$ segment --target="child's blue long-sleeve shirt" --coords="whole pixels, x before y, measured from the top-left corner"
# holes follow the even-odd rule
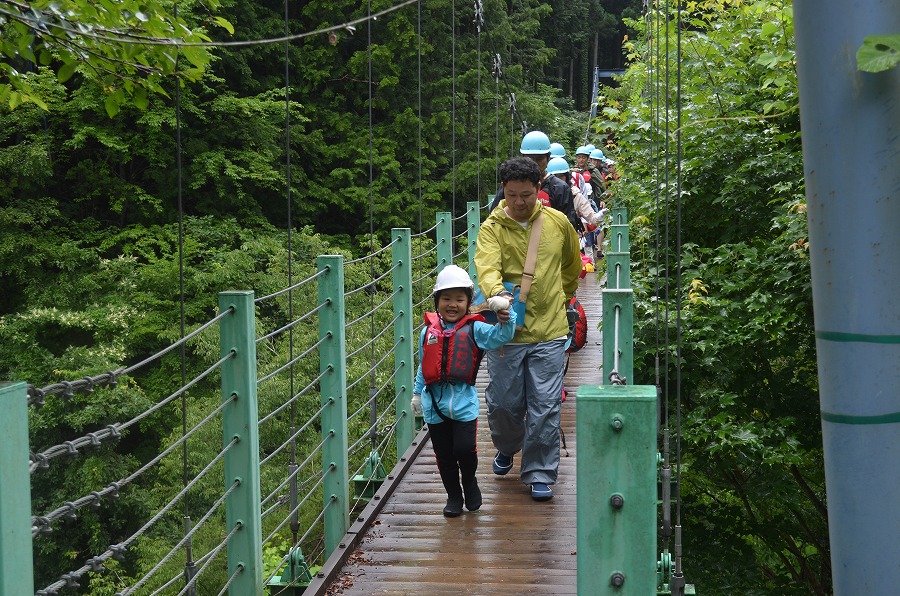
[[[437,424],[445,421],[434,410],[436,405],[447,418],[464,422],[477,419],[479,411],[479,401],[476,387],[461,381],[443,383],[435,383],[426,387],[421,365],[424,339],[427,329],[423,329],[420,334],[419,343],[419,362],[414,387],[414,394],[421,394],[424,421],[428,424]],[[510,320],[503,324],[490,324],[479,321],[473,322],[473,332],[476,345],[483,350],[493,350],[501,347],[510,341],[515,333],[516,313],[510,308]],[[443,323],[443,329],[453,328],[454,324]]]

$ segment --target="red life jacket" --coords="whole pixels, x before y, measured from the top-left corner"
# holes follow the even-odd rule
[[[591,179],[591,175],[589,171],[588,170],[584,170],[580,172],[580,173],[585,180],[586,183],[590,183]]]
[[[443,329],[438,313],[426,312],[425,316],[426,330],[423,347],[422,370],[426,386],[438,382],[462,381],[470,385],[474,384],[484,351],[476,345],[474,337],[474,321],[486,321],[481,314],[467,314],[450,329]]]

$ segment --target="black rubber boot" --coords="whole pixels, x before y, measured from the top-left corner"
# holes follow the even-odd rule
[[[470,511],[476,511],[482,506],[482,495],[476,477],[473,476],[470,480],[464,482],[463,487],[465,495],[465,502],[466,508]]]
[[[462,514],[463,508],[463,500],[462,496],[449,496],[446,504],[443,510],[443,515],[447,517],[456,517]]]

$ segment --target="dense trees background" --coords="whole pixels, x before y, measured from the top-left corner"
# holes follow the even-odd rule
[[[677,245],[661,231],[675,228],[676,21],[644,13],[639,0],[485,1],[481,37],[470,2],[427,0],[421,5],[421,67],[418,5],[410,5],[370,23],[365,23],[284,43],[183,50],[178,59],[166,46],[120,46],[119,34],[236,41],[275,38],[339,25],[366,16],[366,5],[358,0],[291,2],[286,32],[283,2],[229,0],[179,3],[177,19],[165,2],[143,2],[144,21],[130,2],[113,2],[94,12],[78,0],[67,19],[117,34],[111,40],[86,36],[66,45],[34,28],[21,3],[0,0],[2,59],[0,69],[0,281],[0,377],[42,385],[131,364],[179,338],[178,171],[176,165],[176,83],[180,100],[186,323],[190,328],[208,320],[216,310],[216,292],[237,286],[267,293],[287,285],[287,195],[291,200],[295,277],[311,273],[315,255],[338,252],[358,257],[381,243],[392,226],[430,227],[435,211],[461,212],[465,203],[494,191],[498,162],[517,149],[522,120],[573,149],[589,136],[620,162],[614,200],[628,206],[633,219],[637,381],[652,384],[657,353],[674,379],[675,348],[657,347],[660,334],[674,341],[676,308],[682,316],[683,496],[686,572],[705,594],[828,594],[830,577],[819,423],[790,2],[721,0],[682,3],[682,279],[680,298],[674,275]],[[36,542],[36,581],[46,583],[129,532],[142,513],[157,510],[182,479],[179,459],[98,512],[85,511],[85,523]],[[142,411],[182,383],[178,360],[173,358],[117,389],[48,402],[32,414],[32,445],[50,446]],[[174,405],[127,434],[120,449],[105,448],[34,477],[35,511],[43,511],[138,466],[180,435],[180,413]],[[591,67],[629,67],[619,86],[602,89],[601,116],[589,125]],[[119,577],[141,572],[137,556],[92,579],[89,594],[114,594]],[[180,530],[176,521],[135,548],[148,561],[157,560]],[[287,321],[287,305],[281,302],[260,315],[273,326]],[[215,384],[196,388],[192,404],[216,403]],[[211,501],[220,487],[211,485],[192,497],[197,505]],[[203,342],[190,349],[188,362],[216,351]],[[275,342],[267,357],[284,362],[287,342]],[[28,4],[60,22],[49,1]],[[286,170],[286,114],[290,123],[290,182]],[[504,77],[493,79],[493,53],[500,54]],[[289,104],[285,100],[285,52],[289,62]],[[267,440],[276,445],[286,429],[278,427]],[[508,91],[515,94],[517,113],[510,115]],[[396,3],[372,1],[372,13]],[[664,393],[675,400],[674,380]]]

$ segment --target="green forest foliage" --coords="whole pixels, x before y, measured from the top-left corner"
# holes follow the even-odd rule
[[[675,21],[652,17],[632,24],[642,32],[628,47],[632,61],[620,88],[607,92],[598,131],[616,140],[622,175],[613,198],[630,208],[635,266],[632,276],[636,299],[636,374],[641,382],[653,382],[657,356],[668,384],[664,385],[675,429],[677,334],[681,332],[682,467],[686,573],[709,594],[830,594],[830,565],[820,427],[792,13],[790,2],[691,1],[684,12],[679,63]],[[679,143],[680,147],[680,223],[677,207]],[[676,80],[680,77],[681,115],[678,121]],[[680,224],[682,247],[679,255],[675,232]],[[681,286],[676,284],[680,257]]]
[[[0,66],[0,277],[0,373],[41,386],[135,363],[181,337],[175,97],[180,99],[186,327],[189,331],[215,315],[217,291],[249,287],[261,296],[287,286],[289,260],[294,281],[312,274],[317,254],[360,256],[383,244],[391,227],[430,228],[437,210],[461,213],[465,203],[495,191],[497,164],[517,148],[522,123],[509,112],[507,91],[515,93],[518,117],[572,149],[584,141],[593,51],[603,67],[630,65],[617,87],[603,88],[600,118],[590,124],[590,139],[618,160],[621,176],[612,201],[628,206],[632,221],[638,382],[653,383],[656,356],[671,380],[665,391],[674,409],[676,347],[656,346],[677,336],[675,312],[681,315],[682,495],[686,574],[704,594],[828,594],[830,581],[792,22],[790,3],[719,0],[683,3],[681,125],[676,121],[676,23],[641,17],[640,1],[484,2],[485,25],[480,42],[470,5],[457,2],[453,28],[450,0],[424,1],[420,45],[416,4],[387,15],[369,24],[272,44],[184,51],[174,65],[170,48],[106,46],[86,55],[30,32],[17,2],[0,0],[3,54]],[[77,523],[35,542],[37,588],[130,534],[182,486],[181,457],[166,460],[147,478],[98,510],[84,509]],[[92,2],[74,1],[75,18],[131,34],[246,41],[286,35],[282,2],[179,2],[179,17],[166,13],[166,3],[146,2],[147,22],[114,12],[132,10],[130,2],[102,2],[108,12],[78,13]],[[174,442],[182,433],[179,401],[130,429],[119,445],[105,446],[34,476],[34,512],[40,512],[122,477]],[[42,449],[140,413],[181,386],[180,360],[175,354],[112,390],[52,400],[32,414],[32,445]],[[177,514],[107,572],[92,575],[87,593],[113,595],[128,578],[138,578],[183,534]],[[365,4],[355,0],[291,4],[288,35],[327,28],[366,16]],[[676,285],[676,242],[659,235],[676,227],[676,139],[681,138],[682,284]],[[221,441],[212,425],[189,447],[189,473],[202,468]],[[191,389],[189,426],[219,400],[215,379]],[[188,347],[189,378],[219,354],[214,335]],[[286,361],[287,339],[277,338],[260,350],[260,375]],[[290,320],[286,299],[260,309],[260,328],[274,329]],[[190,509],[203,512],[222,492],[212,480],[190,495]],[[283,378],[261,391],[261,408],[271,412],[289,391]],[[276,418],[262,439],[266,453],[279,446],[289,432],[287,421]],[[291,539],[286,530],[267,547],[267,565],[281,558]],[[263,468],[263,486],[275,486],[284,474],[285,460]],[[370,280],[368,264],[348,268],[348,289]],[[197,535],[198,552],[221,539],[220,527]],[[361,295],[348,305],[348,319],[365,313],[371,297]],[[290,185],[286,173],[285,118],[290,122]],[[502,56],[503,79],[494,81],[492,53]],[[297,295],[297,313],[309,308],[315,297]],[[308,358],[300,373],[313,377],[319,362]],[[221,587],[226,573],[219,569],[204,581]],[[358,346],[368,335],[368,323],[351,333]],[[285,52],[289,60],[289,104],[285,97]],[[310,341],[312,329],[298,329],[297,343]],[[294,231],[291,259],[286,244],[288,224]],[[364,403],[369,388],[361,386],[352,398]],[[151,70],[131,69],[120,53]],[[373,13],[397,3],[372,2]],[[52,12],[50,1],[28,4]],[[314,539],[303,550],[317,553]]]

